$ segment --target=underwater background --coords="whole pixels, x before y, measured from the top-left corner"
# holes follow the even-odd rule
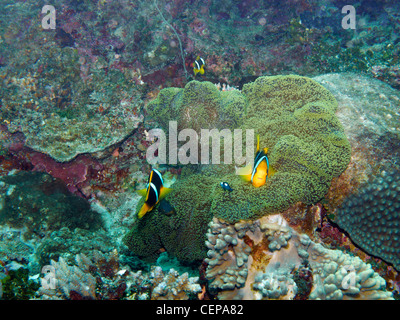
[[[0,300],[278,300],[399,299],[400,279],[400,1],[285,0],[278,1],[172,0],[136,1],[88,0],[0,1]],[[249,172],[238,174],[237,169],[244,166],[242,155],[251,149]]]

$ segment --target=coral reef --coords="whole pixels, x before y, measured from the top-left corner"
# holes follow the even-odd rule
[[[385,149],[390,152],[395,151],[391,156],[396,158],[396,145],[390,145],[390,140],[394,139],[398,140],[400,136],[399,126],[400,116],[397,108],[400,98],[399,92],[388,85],[375,79],[360,74],[352,73],[334,73],[314,77],[313,79],[329,90],[337,100],[339,105],[337,115],[344,128],[345,133],[353,147],[354,144],[361,141],[365,144],[365,152],[371,152],[377,147],[372,144],[376,141],[385,143],[385,147],[379,146],[382,156],[388,156]]]
[[[376,273],[369,264],[364,263],[360,258],[352,256],[339,250],[326,249],[322,244],[313,242],[306,234],[300,234],[290,227],[282,216],[278,214],[264,217],[254,221],[242,221],[235,224],[227,223],[220,219],[214,218],[207,233],[207,242],[208,252],[206,276],[210,281],[209,288],[217,294],[219,299],[294,299],[300,292],[304,299],[392,299],[392,293],[387,291],[385,280]]]
[[[148,274],[144,274],[141,270],[135,273],[130,271],[129,267],[121,266],[119,261],[118,252],[115,250],[107,254],[102,254],[97,251],[92,252],[93,258],[89,258],[83,254],[77,254],[75,257],[75,265],[68,265],[63,258],[59,258],[58,263],[51,259],[51,267],[54,267],[55,288],[48,288],[43,282],[49,280],[41,277],[42,285],[36,293],[36,296],[42,299],[63,300],[96,300],[121,299],[144,300],[184,300],[196,298],[196,294],[202,290],[197,282],[199,277],[189,277],[187,273],[180,274],[172,268],[164,274],[161,267],[153,266]]]
[[[75,158],[74,161],[63,163],[58,162],[52,159],[51,157],[41,153],[34,153],[31,158],[31,162],[34,167],[32,171],[37,171],[46,172],[52,176],[52,177],[61,179],[66,185],[71,193],[79,194],[85,185],[85,182],[90,175],[94,175],[103,168],[98,161],[84,155],[80,155]]]
[[[102,227],[102,221],[100,215],[96,212],[91,210],[90,205],[86,200],[70,193],[62,181],[54,178],[46,173],[34,172],[20,172],[15,174],[2,177],[0,181],[1,192],[0,197],[1,206],[0,209],[0,219],[2,223],[6,223],[13,227],[28,229],[24,236],[30,238],[29,234],[43,234],[49,230],[56,230],[63,227],[89,229],[94,230]]]
[[[107,230],[102,229],[94,231],[79,228],[71,229],[63,227],[58,230],[52,231],[47,236],[36,243],[34,254],[40,266],[49,264],[51,260],[57,261],[59,258],[63,258],[66,263],[73,263],[76,254],[81,254],[89,255],[94,250],[101,252],[110,252],[115,246],[115,242],[112,241],[112,234]]]
[[[38,283],[37,283],[29,277],[29,270],[23,265],[13,261],[3,266],[2,261],[0,261],[0,300],[27,300],[31,298],[39,287]]]
[[[41,108],[32,108],[26,107],[26,103],[19,101],[3,101],[8,106],[3,109],[0,115],[3,119],[9,119],[8,129],[12,132],[22,131],[26,138],[26,145],[37,151],[46,153],[59,162],[68,161],[74,158],[78,154],[96,152],[121,141],[134,130],[143,119],[141,115],[136,112],[140,107],[138,98],[134,99],[138,94],[118,72],[108,74],[110,84],[114,83],[108,92],[98,86],[98,82],[90,89],[83,86],[70,89],[71,100],[77,95],[74,105],[71,101],[65,102],[66,106],[58,106],[57,95],[63,95],[61,99],[66,99],[65,94],[56,90],[51,75],[41,74],[42,81],[36,84],[36,80],[31,80],[37,87],[30,89],[37,94],[31,98],[31,104]],[[25,88],[25,78],[34,79],[33,77],[15,75],[5,87],[16,87],[16,96],[21,96],[28,100],[30,96],[18,91]],[[50,61],[63,61],[67,64],[66,53],[60,53],[65,59],[56,59],[52,57],[46,57]],[[46,90],[49,86],[57,92]],[[57,112],[51,112],[52,108],[61,111]],[[98,74],[99,79],[107,76]],[[74,80],[70,77],[68,83]],[[76,65],[77,61],[70,63]]]
[[[150,102],[146,108],[147,113],[152,119],[157,121],[162,128],[167,131],[169,121],[177,121],[179,131],[183,129],[190,128],[200,134],[201,129],[212,129],[216,128],[221,129],[233,129],[240,126],[246,106],[245,98],[238,90],[234,90],[227,92],[220,92],[216,86],[210,82],[193,80],[187,83],[184,88],[166,88],[161,90],[156,99]]]
[[[377,177],[365,186],[359,189],[357,193],[347,197],[340,207],[336,211],[335,218],[335,222],[350,235],[351,239],[366,252],[382,259],[392,264],[398,270],[400,270],[400,244],[399,240],[400,234],[400,196],[400,182],[399,171],[392,171],[390,172],[384,172],[383,176]]]
[[[36,298],[57,299],[194,299],[200,290],[196,276],[200,265],[201,299],[352,299],[399,298],[400,289],[397,206],[400,153],[400,129],[399,90],[400,4],[391,0],[379,1],[361,0],[354,4],[357,14],[357,30],[345,29],[341,24],[345,1],[322,0],[240,1],[165,0],[143,1],[110,1],[52,0],[57,12],[56,29],[45,29],[37,2],[16,1],[2,5],[0,19],[0,299],[30,299],[43,278],[38,278],[43,265],[56,268],[57,290],[37,291]],[[220,165],[159,166],[166,180],[177,177],[173,190],[144,220],[137,221],[136,212],[143,202],[134,191],[145,187],[151,166],[146,160],[146,150],[153,141],[144,141],[155,124],[168,132],[169,121],[177,121],[178,130],[189,128],[200,134],[202,129],[252,129],[260,135],[262,148],[269,147],[268,157],[275,172],[260,189],[244,182],[234,173],[237,163]],[[205,74],[193,75],[193,63],[198,55],[205,60]],[[227,181],[234,191],[226,193],[220,186],[221,181]],[[243,149],[248,143],[243,137],[234,141]],[[155,261],[157,268],[138,258]]]
[[[387,183],[380,185],[378,181],[385,180],[384,175],[391,176],[394,171],[399,171],[400,151],[399,145],[400,141],[399,123],[400,119],[398,108],[400,97],[399,93],[388,85],[372,78],[353,73],[344,73],[340,74],[329,74],[316,77],[314,79],[330,90],[337,100],[339,105],[337,115],[343,126],[352,148],[351,160],[348,167],[339,178],[333,179],[331,187],[326,197],[324,204],[328,211],[327,213],[332,220],[337,213],[340,217],[340,226],[347,231],[354,242],[366,251],[383,259],[388,258],[386,249],[381,249],[385,252],[377,253],[378,248],[367,250],[362,242],[363,234],[369,229],[368,224],[371,218],[363,215],[372,210],[380,213],[382,217],[373,221],[379,224],[382,219],[382,227],[389,227],[385,222],[392,214],[393,207],[382,208],[373,201],[391,201],[391,192]],[[367,195],[362,195],[369,189],[373,194],[377,194],[378,198],[366,199]],[[387,191],[388,196],[379,191],[383,188]],[[395,249],[391,248],[391,255],[395,255]],[[359,221],[352,220],[359,215]],[[396,263],[390,257],[388,262]],[[374,237],[382,237],[374,232]],[[390,224],[392,228],[396,229],[396,225]],[[364,207],[366,202],[370,208]],[[366,221],[361,217],[367,217]],[[376,217],[375,213],[371,216]],[[372,190],[372,186],[376,187]]]
[[[162,126],[167,126],[166,120],[181,116],[178,121],[178,128],[196,128],[199,132],[201,125],[210,126],[224,123],[220,118],[222,105],[231,118],[240,112],[244,113],[242,128],[255,130],[260,136],[261,146],[270,148],[269,155],[271,166],[277,171],[262,188],[254,188],[251,184],[243,182],[235,172],[233,165],[217,165],[201,166],[185,176],[181,176],[166,199],[173,208],[173,214],[165,214],[156,209],[145,219],[136,223],[131,231],[125,238],[125,242],[132,251],[141,256],[152,256],[162,247],[172,254],[190,260],[203,259],[205,250],[202,241],[206,225],[214,216],[233,223],[243,219],[255,219],[271,213],[283,210],[300,201],[306,204],[313,204],[320,200],[328,190],[333,177],[337,177],[346,167],[350,158],[350,147],[342,128],[334,113],[337,107],[335,98],[322,86],[308,78],[296,76],[277,76],[275,77],[260,77],[253,83],[245,85],[242,92],[237,90],[221,92],[211,83],[193,81],[187,84],[184,89],[170,88],[161,90],[158,98],[148,106],[148,110]],[[228,181],[234,191],[234,195],[228,195],[219,187],[220,181]],[[214,116],[210,118],[204,110],[214,110]],[[179,108],[192,108],[189,114]],[[171,118],[162,116],[169,113]]]
[[[204,259],[206,252],[204,244],[207,226],[212,217],[210,212],[211,194],[207,195],[204,191],[212,188],[212,184],[214,180],[206,176],[196,175],[189,179],[179,180],[173,184],[173,196],[167,196],[150,214],[146,214],[142,220],[135,222],[133,227],[129,233],[124,237],[124,242],[132,252],[141,257],[146,257],[153,260],[158,256],[160,248],[164,248],[170,254],[183,261],[189,262]],[[138,204],[137,208],[140,208],[143,202],[143,198]]]

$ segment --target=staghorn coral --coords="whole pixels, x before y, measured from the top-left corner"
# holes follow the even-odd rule
[[[357,193],[348,196],[336,212],[335,221],[339,226],[347,232],[352,240],[365,251],[390,263],[398,270],[400,270],[400,196],[400,178],[398,170],[391,170],[388,172],[384,172],[359,189]]]
[[[313,242],[306,234],[300,234],[290,227],[282,216],[278,214],[264,217],[254,221],[242,221],[235,224],[230,224],[220,219],[214,218],[210,225],[206,244],[209,249],[208,253],[206,275],[210,282],[209,287],[217,294],[219,299],[294,299],[299,290],[300,283],[299,274],[308,272],[307,280],[311,289],[306,289],[307,295],[301,298],[316,299],[392,299],[392,293],[385,290],[386,283],[370,266],[357,257],[352,256],[339,250],[331,250],[318,243]],[[281,245],[270,245],[275,241]]]

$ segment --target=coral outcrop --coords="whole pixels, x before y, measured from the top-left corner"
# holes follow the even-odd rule
[[[204,223],[208,223],[214,215],[232,224],[243,219],[256,219],[269,214],[285,210],[297,202],[312,204],[318,202],[328,191],[331,180],[339,175],[346,167],[350,159],[350,147],[340,123],[335,114],[337,104],[333,94],[308,77],[290,76],[261,77],[252,83],[246,84],[241,92],[237,90],[221,92],[211,83],[194,81],[189,82],[183,89],[169,88],[161,90],[158,98],[148,105],[147,110],[164,129],[168,128],[168,121],[177,119],[178,129],[193,128],[200,134],[200,128],[234,128],[249,129],[260,135],[260,144],[262,148],[269,147],[268,154],[271,166],[277,171],[264,186],[257,188],[245,182],[236,174],[234,165],[226,164],[199,165],[181,176],[166,199],[173,208],[172,214],[163,214],[159,208],[148,214],[148,218],[138,222],[124,240],[134,253],[147,256],[154,255],[162,246],[183,259],[203,258],[205,251],[203,243],[204,233]],[[227,193],[219,186],[221,181],[227,181],[235,192]],[[241,150],[245,150],[246,139],[242,136]]]
[[[209,288],[217,294],[219,299],[294,299],[300,296],[304,299],[392,299],[392,293],[385,290],[386,282],[371,267],[360,259],[338,250],[327,249],[321,244],[312,241],[307,235],[298,233],[288,225],[286,221],[280,214],[263,217],[254,221],[243,221],[233,224],[214,218],[207,233],[207,240],[206,244],[208,248],[206,276],[210,281]]]
[[[99,214],[91,209],[88,201],[70,193],[64,183],[60,180],[54,178],[47,173],[35,172],[20,172],[13,175],[4,176],[0,180],[0,221],[16,228],[26,228],[25,237],[29,237],[29,234],[45,234],[46,231],[53,230],[57,230],[63,227],[87,229],[94,230],[100,228],[103,223]]]
[[[367,252],[390,263],[399,268],[399,254],[396,237],[399,229],[396,210],[398,194],[397,186],[400,158],[400,116],[398,108],[400,97],[399,92],[383,82],[363,75],[352,73],[333,73],[312,78],[332,92],[338,102],[339,107],[336,114],[342,124],[352,148],[351,160],[348,167],[339,178],[335,178],[326,197],[326,206],[331,216],[348,234],[355,244]]]
[[[133,85],[130,81],[130,77],[119,70],[105,71],[103,58],[96,60],[97,66],[90,70],[86,70],[86,77],[81,74],[80,70],[88,58],[80,56],[77,50],[69,47],[63,48],[54,45],[50,49],[41,47],[41,64],[28,64],[23,73],[19,73],[19,68],[10,68],[8,76],[2,87],[1,91],[5,107],[0,110],[0,117],[7,120],[10,132],[22,132],[26,138],[26,146],[38,151],[49,155],[59,162],[69,161],[79,154],[97,152],[121,141],[135,129],[142,122],[143,118],[139,111],[141,107],[140,86]]]
[[[400,116],[398,109],[400,98],[399,92],[381,81],[357,73],[333,73],[312,78],[328,89],[335,97],[338,102],[338,109],[336,114],[343,126],[344,131],[351,145],[351,159],[348,167],[339,179],[334,179],[331,189],[328,194],[330,210],[333,212],[337,206],[341,204],[346,196],[357,191],[361,184],[367,183],[382,171],[388,171],[393,167],[397,167],[400,162]]]
[[[132,272],[129,267],[121,266],[119,260],[117,251],[113,251],[108,254],[103,254],[94,250],[92,259],[83,254],[77,254],[73,265],[67,264],[65,260],[60,257],[58,262],[51,260],[51,264],[46,268],[51,272],[46,274],[41,279],[41,286],[37,292],[36,295],[42,299],[61,300],[88,300],[121,299],[144,300],[184,300],[197,298],[197,294],[202,290],[198,282],[198,277],[189,277],[187,273],[180,274],[172,268],[164,274],[161,267],[153,266],[148,274],[141,271],[136,272]],[[49,279],[53,276],[53,280]]]
[[[130,232],[124,237],[124,241],[133,252],[141,257],[147,257],[154,260],[159,255],[159,249],[164,248],[172,255],[183,261],[189,262],[197,260],[201,260],[205,257],[206,251],[204,244],[207,226],[212,217],[210,210],[211,199],[211,195],[203,192],[212,188],[214,180],[206,176],[196,175],[190,179],[178,180],[173,186],[174,196],[162,200],[158,207],[151,212],[145,215],[142,220],[136,222]],[[143,203],[143,199],[138,204],[139,209]]]
[[[400,182],[399,171],[393,171],[389,172],[384,172],[382,176],[377,177],[368,184],[361,188],[357,193],[347,197],[340,207],[336,212],[335,221],[341,228],[347,231],[353,241],[365,251],[390,263],[398,270],[400,270]]]

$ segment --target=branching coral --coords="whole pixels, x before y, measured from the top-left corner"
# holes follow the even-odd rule
[[[114,251],[108,254],[103,254],[94,250],[92,260],[82,253],[75,256],[75,265],[68,265],[64,259],[60,257],[58,263],[51,259],[51,267],[54,267],[55,288],[46,287],[46,283],[47,279],[41,279],[42,285],[36,294],[43,299],[65,299],[69,300],[96,299],[120,299],[124,298],[138,300],[164,300],[168,299],[183,300],[191,299],[195,298],[197,293],[201,291],[200,285],[197,282],[199,277],[189,277],[187,273],[181,275],[172,268],[165,275],[161,268],[153,266],[151,270],[148,274],[144,274],[140,271],[134,273],[127,267],[122,267],[119,262],[118,253]]]
[[[161,267],[153,267],[150,273],[151,282],[154,287],[151,294],[151,300],[187,300],[190,298],[195,298],[195,295],[201,291],[201,287],[197,282],[199,277],[189,277],[187,272],[181,275],[176,271],[174,269],[170,269],[169,273],[164,274]]]
[[[43,299],[53,299],[57,300],[62,299],[69,299],[73,300],[77,298],[86,299],[96,299],[96,278],[89,273],[89,267],[92,263],[85,255],[77,255],[75,259],[77,265],[72,266],[68,265],[62,257],[60,257],[58,263],[51,259],[51,267],[53,267],[55,271],[54,275],[56,281],[54,287],[42,285],[38,290],[38,294]]]
[[[392,293],[385,290],[385,280],[378,275],[370,266],[359,259],[339,250],[330,250],[317,243],[313,242],[307,235],[298,233],[290,227],[281,215],[270,215],[254,221],[244,221],[234,224],[230,224],[216,218],[210,223],[210,228],[207,234],[207,242],[208,252],[206,276],[210,281],[210,288],[215,291],[220,299],[294,299],[299,290],[299,269],[303,269],[302,274],[309,272],[307,278],[312,289],[307,293],[309,299],[392,299]]]

